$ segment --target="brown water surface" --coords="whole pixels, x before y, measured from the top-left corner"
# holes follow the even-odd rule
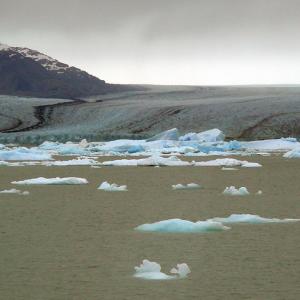
[[[31,191],[29,196],[0,194],[0,299],[42,300],[47,299],[67,300],[71,299],[86,300],[99,299],[104,300],[167,299],[239,300],[246,299],[269,300],[300,300],[300,223],[252,225],[233,225],[231,231],[203,234],[179,234],[145,233],[134,231],[136,225],[172,218],[180,218],[195,221],[213,217],[222,217],[234,213],[245,213],[258,214],[265,217],[300,218],[300,160],[288,160],[275,156],[246,158],[263,164],[262,168],[243,168],[236,171],[226,171],[213,167],[172,167],[164,168],[142,167],[103,167],[99,169],[87,167],[0,167],[0,189],[16,188]],[[133,278],[133,268],[145,258],[160,263],[165,272],[180,262],[186,262],[193,272],[184,280],[154,282]],[[81,186],[12,186],[10,181],[38,177],[75,176],[88,178],[90,184]],[[229,185],[246,186],[252,195],[244,197],[233,197],[221,195],[224,188]],[[97,190],[97,186],[105,180],[119,184],[127,184],[129,191],[112,193]],[[196,182],[204,186],[202,190],[172,191],[171,184]],[[262,196],[256,196],[257,189],[263,191]]]

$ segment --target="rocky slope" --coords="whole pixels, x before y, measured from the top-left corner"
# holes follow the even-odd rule
[[[66,98],[71,99],[94,95],[103,94],[108,92],[125,90],[129,87],[108,84],[103,80],[101,80],[79,69],[60,62],[52,58],[37,51],[26,48],[16,47],[11,47],[0,43],[0,95],[12,95],[51,98]]]

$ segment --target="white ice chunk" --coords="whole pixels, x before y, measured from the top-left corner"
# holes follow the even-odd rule
[[[264,193],[260,190],[255,194],[258,195],[262,195]]]
[[[241,167],[250,168],[262,167],[262,165],[258,163],[254,162],[245,162],[245,163],[241,165]]]
[[[202,187],[198,184],[194,183],[190,183],[186,185],[180,184],[172,185],[172,188],[175,190],[180,190],[193,189],[197,189]]]
[[[12,184],[27,185],[74,185],[87,184],[88,182],[85,178],[71,177],[66,177],[62,178],[58,177],[54,178],[49,178],[39,177],[37,178],[29,179],[21,181],[13,181]]]
[[[238,196],[242,196],[249,195],[249,193],[246,187],[241,187],[238,189],[233,186],[229,186],[231,187],[226,187],[224,191],[223,192],[224,195]]]
[[[22,191],[12,188],[14,189],[4,190],[0,191],[1,194],[16,194],[23,195],[27,195],[30,193],[27,191]]]
[[[216,217],[208,220],[212,221],[226,223],[230,224],[231,223],[249,223],[253,224],[270,223],[280,223],[295,222],[300,221],[300,219],[288,219],[268,218],[260,217],[259,215],[245,214],[233,214],[228,217],[222,218]]]
[[[170,219],[148,224],[138,225],[135,229],[139,231],[159,232],[190,233],[202,232],[221,231],[226,230],[231,228],[225,226],[221,223],[212,221],[200,221],[194,222],[186,220],[178,219]]]
[[[236,168],[224,167],[223,166],[221,170],[235,171],[239,169]]]
[[[291,151],[287,152],[283,155],[283,157],[288,158],[300,158],[300,147],[299,149],[295,149]]]
[[[98,189],[106,191],[127,191],[127,186],[125,185],[118,186],[118,185],[114,183],[110,184],[109,183],[105,181],[106,182],[101,183],[101,184],[98,188]]]
[[[142,265],[134,267],[135,271],[134,277],[143,279],[152,280],[168,280],[185,278],[189,273],[191,273],[190,269],[186,263],[178,264],[177,265],[177,269],[175,268],[171,269],[171,273],[176,275],[168,275],[162,272],[161,273],[161,268],[160,264],[144,259],[141,264]]]
[[[58,161],[44,162],[43,165],[50,166],[85,166],[89,165],[91,166],[99,164],[96,160],[86,158],[82,159],[78,158],[80,159],[75,159],[62,161]]]
[[[180,263],[182,264],[177,264],[176,268],[172,268],[170,271],[170,273],[174,274],[178,274],[179,277],[182,278],[186,277],[190,272],[191,274],[191,271],[189,267],[186,263]]]
[[[189,162],[180,160],[180,159],[175,156],[171,156],[167,158],[155,155],[152,156],[147,158],[139,159],[127,159],[108,161],[103,162],[103,165],[110,166],[187,166],[191,165]]]
[[[247,161],[243,161],[231,158],[220,158],[222,159],[218,159],[207,161],[195,162],[194,165],[197,166],[223,166],[232,167],[236,166],[249,167],[261,167],[261,165],[257,163],[251,163]]]

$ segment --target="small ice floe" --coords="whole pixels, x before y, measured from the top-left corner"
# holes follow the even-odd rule
[[[39,177],[37,178],[29,179],[21,181],[13,181],[12,184],[27,185],[76,185],[87,184],[88,182],[85,178],[71,177],[65,177],[61,178],[59,177],[53,178],[49,178]]]
[[[103,165],[108,166],[187,166],[191,165],[189,162],[180,160],[178,157],[174,156],[167,157],[162,157],[157,155],[153,155],[153,156],[147,158],[139,159],[126,159],[109,161],[103,162]]]
[[[226,170],[231,171],[239,170],[236,168],[226,167],[222,167],[221,171],[222,170]]]
[[[223,192],[224,195],[239,196],[243,196],[248,195],[250,194],[247,189],[246,187],[235,188],[235,186],[229,186],[231,187],[226,187],[224,191]]]
[[[136,230],[141,231],[152,232],[187,233],[197,233],[206,232],[221,231],[230,229],[229,227],[225,226],[220,222],[210,221],[212,220],[204,221],[200,221],[194,222],[186,220],[178,219],[169,219],[153,223],[140,225],[135,228]]]
[[[109,183],[105,181],[106,182],[101,183],[101,184],[98,188],[98,189],[106,191],[128,191],[127,189],[127,185],[123,185],[119,186],[118,185],[114,183],[110,184]]]
[[[300,221],[300,219],[289,219],[285,218],[285,219],[272,218],[268,218],[260,217],[259,215],[245,214],[233,214],[228,217],[222,218],[217,217],[207,220],[224,223],[226,224],[241,223],[259,224],[268,223],[282,223],[295,222]]]
[[[198,189],[202,187],[198,184],[194,183],[190,183],[186,185],[182,184],[180,184],[172,185],[172,189],[175,190],[183,190],[194,189]]]
[[[89,165],[91,166],[99,164],[96,160],[86,158],[82,159],[79,158],[79,159],[66,160],[58,161],[44,162],[43,165],[48,166],[89,166]]]
[[[288,158],[300,158],[300,148],[296,149],[295,149],[291,151],[287,152],[283,155],[283,157]]]
[[[257,191],[256,195],[262,195],[264,193],[260,190],[258,191]]]
[[[218,159],[207,161],[195,162],[194,165],[197,166],[219,166],[232,167],[236,166],[247,167],[259,167],[263,166],[257,163],[254,163],[246,161],[243,161],[231,158],[221,158],[223,159]]]
[[[0,191],[0,194],[14,194],[25,195],[29,195],[29,192],[27,191],[22,191],[15,189],[10,189],[8,190],[4,190]]]
[[[170,270],[170,273],[175,275],[168,275],[162,272],[161,273],[161,268],[160,264],[144,259],[141,264],[142,265],[134,267],[135,271],[134,277],[149,280],[164,280],[181,279],[187,277],[187,275],[192,272],[191,271],[189,267],[186,263],[177,264],[177,267]]]
[[[248,162],[243,164],[242,163],[241,167],[248,168],[253,168],[262,167],[262,165],[258,163],[254,162]]]

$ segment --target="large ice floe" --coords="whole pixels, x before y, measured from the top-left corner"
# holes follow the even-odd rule
[[[127,191],[127,186],[125,185],[120,185],[120,186],[114,183],[111,184],[105,181],[106,182],[101,183],[101,184],[98,188],[99,190],[110,191],[108,192],[121,191]]]
[[[0,194],[12,194],[25,195],[29,195],[29,192],[27,191],[22,191],[12,188],[14,189],[4,190],[0,191]]]
[[[299,148],[300,144],[297,140],[296,138],[283,138],[279,139],[275,139],[263,140],[256,141],[242,142],[240,143],[242,148],[249,150],[266,151],[283,151],[292,150],[296,148]]]
[[[26,161],[35,160],[51,160],[52,158],[51,154],[47,152],[35,149],[30,149],[23,147],[18,147],[20,148],[5,150],[0,150],[0,160],[7,161],[21,161],[28,160]]]
[[[76,185],[87,184],[88,182],[85,178],[71,177],[64,177],[62,178],[58,177],[54,178],[50,178],[38,177],[39,178],[28,179],[20,181],[13,181],[12,184],[27,185]]]
[[[168,275],[162,272],[161,273],[161,268],[160,264],[144,259],[141,264],[142,265],[134,267],[135,271],[134,277],[149,280],[166,280],[181,279],[187,277],[187,275],[192,272],[191,271],[189,267],[186,263],[183,263],[177,264],[176,268],[171,268],[170,273],[174,275]]]
[[[185,185],[184,184],[180,184],[172,185],[172,189],[175,190],[182,190],[197,189],[201,188],[202,187],[198,184],[194,183],[190,183]]]
[[[139,231],[154,232],[180,233],[201,233],[217,231],[221,231],[230,229],[229,227],[225,226],[220,222],[212,220],[192,222],[187,220],[177,219],[169,219],[153,223],[140,225],[134,228]]]
[[[189,162],[180,160],[178,157],[174,156],[166,157],[162,157],[157,155],[153,155],[153,156],[147,158],[137,159],[126,159],[107,161],[103,162],[103,165],[110,166],[187,166],[191,165]]]
[[[235,188],[235,186],[229,186],[231,187],[226,187],[224,191],[223,192],[224,195],[237,196],[245,196],[250,194],[246,187]]]
[[[233,214],[228,217],[221,218],[219,217],[213,218],[206,221],[211,221],[225,223],[225,224],[244,223],[256,224],[273,223],[283,223],[296,222],[300,221],[300,219],[290,219],[286,218],[282,219],[276,218],[265,218],[258,215],[248,214]]]

